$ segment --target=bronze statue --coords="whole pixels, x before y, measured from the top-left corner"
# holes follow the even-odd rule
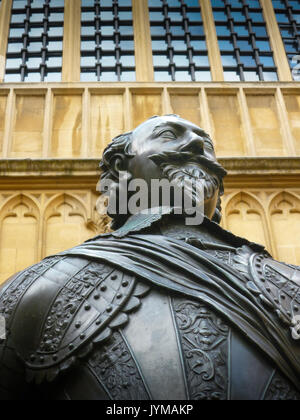
[[[211,138],[197,126],[175,115],[150,118],[130,133],[117,137],[105,150],[101,164],[102,180],[111,180],[113,194],[120,195],[122,188],[118,185],[119,173],[126,170],[130,179],[143,179],[148,186],[153,179],[170,179],[180,183],[183,179],[200,178],[204,186],[204,220],[199,226],[186,226],[184,212],[180,215],[171,207],[160,206],[155,213],[143,210],[135,214],[111,214],[114,232],[94,238],[81,245],[57,255],[49,257],[9,279],[0,289],[0,313],[6,322],[6,337],[0,343],[0,399],[7,399],[191,400],[286,399],[300,400],[300,268],[274,261],[263,247],[236,236],[220,227],[221,210],[220,197],[223,192],[223,178],[227,172],[217,163]]]

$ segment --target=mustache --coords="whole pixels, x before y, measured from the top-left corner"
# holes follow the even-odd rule
[[[227,175],[227,171],[217,162],[200,155],[196,155],[194,152],[184,151],[186,152],[178,151],[167,151],[149,156],[150,159],[156,164],[160,166],[165,165],[173,164],[179,166],[183,166],[188,163],[194,163],[199,164],[203,167],[207,168],[215,174],[221,180]]]

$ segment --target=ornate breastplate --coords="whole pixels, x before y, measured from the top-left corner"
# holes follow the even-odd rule
[[[115,333],[105,344],[94,350],[86,363],[87,368],[92,371],[110,399],[120,400],[125,399],[157,399],[172,400],[180,397],[185,400],[197,400],[288,399],[300,399],[299,395],[291,384],[252,346],[206,306],[179,296],[160,296],[154,291],[142,301],[147,306],[159,309],[160,301],[164,315],[158,327],[156,316],[148,318],[148,323],[144,322],[149,313],[143,314],[143,304],[136,315],[138,318],[137,323],[142,319],[145,330],[151,335],[153,339],[145,338],[147,345],[143,350],[140,345],[135,345],[132,338],[140,330],[134,326],[135,318],[130,328],[125,328]],[[168,335],[165,340],[155,341],[155,335],[163,331]],[[169,327],[168,316],[173,321],[173,329],[164,328],[163,324]],[[170,353],[170,343],[176,347],[177,358],[173,349]],[[165,363],[166,353],[169,354],[169,363]],[[154,353],[150,359],[146,349]],[[168,305],[169,316],[166,315],[166,301]],[[168,393],[166,389],[167,383],[170,388]]]

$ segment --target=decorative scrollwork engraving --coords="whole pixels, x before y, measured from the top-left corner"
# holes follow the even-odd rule
[[[107,344],[94,351],[88,362],[90,368],[108,391],[112,400],[149,400],[149,396],[147,392],[136,364],[120,333],[115,332],[112,336]]]
[[[65,332],[71,323],[74,315],[82,304],[88,297],[105,275],[112,271],[111,267],[101,264],[95,263],[91,263],[76,275],[70,279],[68,283],[62,288],[51,308],[46,320],[39,351],[44,352],[55,352],[60,344]]]
[[[216,258],[229,265],[233,265],[232,264],[231,252],[229,251],[222,251],[216,250],[218,251],[214,251],[214,255]]]
[[[185,301],[176,297],[173,301],[175,316],[179,331],[186,368],[187,380],[189,387],[190,398],[193,400],[225,400],[227,397],[228,369],[228,347],[229,327],[223,323],[224,322],[205,306],[191,301]]]
[[[289,382],[278,373],[276,373],[273,378],[265,396],[264,400],[300,400],[300,395]]]

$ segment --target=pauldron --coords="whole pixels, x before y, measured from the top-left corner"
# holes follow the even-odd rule
[[[275,311],[281,321],[286,326],[290,328],[292,337],[295,341],[300,339],[300,271],[298,267],[278,262],[264,255],[255,254],[250,259],[250,266],[253,282],[248,283],[248,287],[256,294],[258,294],[260,299],[266,306]]]
[[[114,330],[127,323],[129,313],[140,306],[140,298],[146,294],[149,288],[136,280],[134,276],[125,273],[107,264],[101,264],[78,258],[57,258],[54,263],[47,265],[47,259],[33,268],[37,274],[34,279],[34,270],[26,270],[17,277],[13,281],[0,297],[0,313],[6,313],[10,335],[10,340],[18,356],[26,366],[27,380],[38,384],[44,381],[53,381],[59,373],[68,369],[78,360],[88,355],[95,345],[109,338]],[[44,267],[46,262],[46,268],[43,272],[40,267]],[[11,303],[16,302],[17,310]]]

